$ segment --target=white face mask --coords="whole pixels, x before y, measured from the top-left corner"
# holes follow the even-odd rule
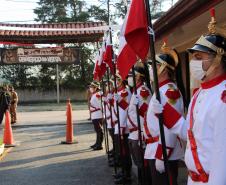
[[[154,80],[154,76],[152,67],[150,65],[149,71],[150,81],[153,82]]]
[[[128,77],[128,84],[130,87],[134,87],[134,84],[133,77]]]
[[[94,93],[94,88],[90,87],[92,88],[89,89],[91,93]]]
[[[194,59],[190,61],[190,70],[191,74],[194,78],[198,80],[202,80],[204,77],[206,73],[203,69],[202,66],[203,60],[194,60]]]

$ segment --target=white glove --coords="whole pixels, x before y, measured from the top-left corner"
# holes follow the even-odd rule
[[[103,102],[106,102],[107,99],[104,95],[102,98]]]
[[[135,95],[133,104],[135,105],[139,105],[139,97],[136,95]]]
[[[103,95],[103,91],[100,91],[99,93],[102,97]]]
[[[111,98],[112,100],[112,94],[108,94],[107,97],[108,102]]]
[[[116,92],[114,95],[114,99],[115,101],[119,101],[120,97]]]
[[[151,100],[150,106],[150,110],[156,114],[159,114],[163,112],[163,105],[161,104],[160,103],[154,96]]]
[[[161,173],[164,173],[165,171],[164,161],[157,159],[156,158],[155,167],[156,165],[156,170]]]

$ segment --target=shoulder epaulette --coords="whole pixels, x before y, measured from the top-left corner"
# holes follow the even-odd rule
[[[144,87],[142,87],[140,91],[140,96],[144,98],[147,98],[150,94],[148,90]]]
[[[180,96],[180,91],[171,84],[169,84],[168,87],[168,89],[165,94],[166,95],[168,99],[174,100],[178,100],[176,99],[180,98],[181,94]]]
[[[124,98],[128,96],[128,92],[125,90],[124,89],[121,93],[121,97]]]

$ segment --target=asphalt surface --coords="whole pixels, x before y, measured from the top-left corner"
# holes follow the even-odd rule
[[[81,124],[75,125],[74,129],[75,139],[80,143],[71,145],[63,145],[58,143],[65,140],[65,125],[60,125],[54,126],[54,125],[43,127],[38,126],[34,127],[17,127],[13,129],[14,137],[18,145],[18,146],[12,149],[0,163],[0,185],[113,185],[112,168],[107,167],[107,158],[104,150],[100,151],[92,151],[89,147],[94,141],[93,125],[85,123],[87,124]]]
[[[88,110],[77,110],[73,111],[74,136],[78,144],[68,145],[59,144],[60,142],[65,140],[65,135],[66,111],[43,111],[39,110],[34,112],[18,112],[18,123],[13,126],[13,130],[14,138],[18,146],[12,148],[9,152],[0,162],[0,185],[114,185],[112,175],[113,169],[108,167],[107,162],[107,157],[104,150],[100,151],[92,151],[89,146],[94,143],[95,137],[92,124],[88,121],[89,115]],[[185,168],[180,168],[179,177],[178,179],[179,185],[185,185],[187,177]],[[3,125],[0,125],[0,136],[2,139]],[[137,172],[136,168],[133,164],[133,174]],[[133,175],[134,181],[134,185],[136,177]]]

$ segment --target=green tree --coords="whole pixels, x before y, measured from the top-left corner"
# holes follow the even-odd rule
[[[75,0],[40,0],[38,3],[39,7],[34,10],[34,12],[37,16],[36,21],[40,21],[43,23],[68,22],[76,22],[99,21],[103,21],[107,22],[108,18],[107,11],[95,5],[89,6],[83,1]],[[60,79],[60,83],[61,87],[68,88],[85,88],[88,82],[92,81],[93,64],[90,59],[93,55],[92,49],[93,44],[76,44],[72,45],[80,48],[80,56],[81,64],[78,66],[71,65],[65,66],[61,66],[60,70],[62,74]],[[42,65],[39,75],[40,80],[43,86],[47,86],[47,88],[54,87],[55,79],[54,75],[55,71],[55,67],[48,66],[48,67]],[[47,74],[50,75],[48,78]]]

